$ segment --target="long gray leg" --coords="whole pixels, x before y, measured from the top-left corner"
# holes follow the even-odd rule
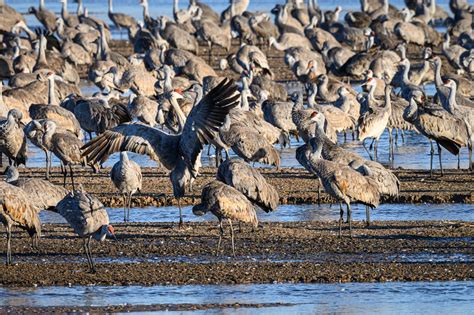
[[[349,213],[348,217],[349,225],[349,230],[350,236],[352,239],[352,232],[351,213],[350,215],[351,211],[350,202],[348,202],[346,203],[347,207],[347,212]]]
[[[10,265],[12,264],[11,251],[11,229],[12,229],[11,225],[7,224],[6,228],[7,234],[7,244],[6,261],[6,265]]]
[[[131,191],[128,196],[127,211],[127,221],[130,222],[130,218],[129,217],[130,213],[131,201],[132,196]]]
[[[342,232],[342,228],[343,214],[342,202],[339,202],[340,207],[340,211],[339,226],[339,233],[338,237],[341,237]]]
[[[127,206],[126,194],[123,194],[122,197],[123,197],[124,211],[124,222],[127,222],[126,208]]]
[[[217,246],[216,255],[217,257],[219,254],[220,248],[222,240],[222,239],[224,232],[223,227],[222,223],[223,224],[221,220],[219,220],[219,238]]]
[[[177,197],[178,204],[179,210],[179,227],[183,227],[184,223],[183,222],[182,214],[182,210],[181,206],[180,197]]]
[[[434,148],[432,140],[430,138],[430,144],[431,148],[430,153],[430,177],[434,176],[433,175],[433,162],[434,152]]]
[[[228,219],[229,224],[230,226],[231,236],[232,252],[232,253],[235,258],[235,253],[234,236],[234,232],[232,223],[231,219]]]
[[[439,143],[437,143],[438,149],[439,161],[441,173],[441,177],[442,176],[444,175],[443,171],[442,162],[442,155],[441,151],[442,153],[441,145],[440,147]]]
[[[91,270],[89,270],[93,273],[97,272],[96,271],[93,263],[91,251],[90,247],[91,235],[87,240],[87,244],[86,244],[88,252],[90,262]]]
[[[366,205],[366,226],[370,226],[370,211],[369,206]]]

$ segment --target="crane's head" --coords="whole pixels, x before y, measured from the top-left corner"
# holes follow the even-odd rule
[[[113,238],[114,240],[118,240],[117,239],[115,235],[115,232],[114,227],[110,224],[106,224],[108,225],[103,225],[101,229],[101,235],[103,235],[104,236],[100,239],[103,240],[105,239],[105,237]]]

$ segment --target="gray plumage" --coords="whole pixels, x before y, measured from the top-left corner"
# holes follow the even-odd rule
[[[109,218],[106,210],[104,206],[97,198],[90,195],[84,191],[80,190],[72,192],[59,202],[57,206],[57,210],[66,220],[74,230],[75,233],[84,240],[84,248],[88,261],[90,270],[94,273],[95,269],[92,260],[90,248],[90,240],[93,238],[98,241],[104,241],[107,235],[115,237],[113,227],[109,223]]]
[[[255,169],[240,159],[228,159],[219,166],[216,178],[221,181],[235,188],[246,196],[251,202],[256,204],[266,212],[270,212],[274,210],[278,207],[279,199],[278,193],[272,185],[268,184],[264,177]]]
[[[349,224],[351,230],[351,215],[350,202],[359,202],[370,207],[378,207],[380,196],[377,185],[371,178],[365,177],[360,173],[346,165],[323,159],[322,155],[323,145],[321,138],[313,138],[306,147],[299,148],[297,152],[297,160],[304,160],[304,166],[319,177],[326,192],[339,201],[343,201],[346,205]],[[340,205],[339,233],[341,233],[342,214],[343,215],[342,205]],[[323,120],[323,116],[320,112],[318,115],[318,121],[320,125]],[[305,156],[302,159],[301,155]]]
[[[26,164],[27,154],[27,148],[26,137],[23,130],[23,126],[21,122],[23,115],[19,110],[15,109],[11,109],[8,113],[6,120],[0,121],[0,152],[6,155],[16,165],[22,164]]]
[[[0,220],[6,228],[7,236],[6,265],[10,265],[12,263],[11,252],[11,231],[13,226],[17,226],[27,231],[32,239],[32,244],[35,249],[37,246],[37,242],[41,234],[41,223],[38,214],[38,209],[30,202],[31,198],[21,189],[15,186],[9,184],[3,181],[0,181]]]
[[[62,162],[65,167],[69,166],[72,185],[74,190],[74,178],[72,169],[72,165],[83,164],[83,159],[81,155],[80,149],[83,143],[74,135],[68,132],[62,133],[56,132],[56,123],[52,121],[46,121],[43,128],[43,143],[47,150],[51,152]],[[66,183],[67,169],[64,173],[64,187]],[[49,166],[48,164],[46,172],[49,173]]]
[[[32,205],[39,210],[51,210],[56,211],[55,206],[67,195],[68,191],[64,188],[54,184],[46,180],[35,178],[19,178],[19,171],[14,167],[8,166],[5,171],[5,181],[10,184],[18,187],[22,189],[30,199]]]
[[[250,224],[254,227],[258,227],[258,221],[255,208],[254,207],[244,194],[243,194],[236,189],[218,180],[214,180],[203,187],[201,198],[201,203],[193,207],[192,211],[196,215],[202,215],[208,212],[210,212],[216,216],[220,223],[220,232],[219,241],[217,247],[217,252],[219,251],[223,233],[222,220],[228,220],[230,226],[233,256],[235,256],[234,235],[232,221],[236,221]]]
[[[191,178],[195,178],[198,174],[200,166],[200,155],[204,144],[211,144],[216,145],[217,131],[222,125],[227,115],[231,109],[238,105],[239,97],[236,87],[232,80],[225,79],[217,86],[201,99],[199,103],[194,106],[187,118],[181,134],[177,135],[172,135],[156,129],[140,124],[123,124],[105,132],[82,147],[83,154],[90,163],[103,163],[112,153],[120,151],[129,151],[150,156],[154,160],[160,160],[167,169],[172,170],[170,175],[173,186],[173,193],[178,199],[184,195],[186,188],[191,184]],[[182,217],[179,222],[182,223]]]
[[[262,136],[252,127],[247,126],[240,122],[231,122],[231,120],[228,116],[224,125],[220,130],[220,136],[224,143],[232,148],[233,151],[247,162],[257,162],[269,165],[273,165],[279,167],[280,163],[280,157],[278,152],[269,141]]]
[[[434,104],[425,103],[421,107],[413,96],[410,101],[410,105],[405,109],[404,118],[415,126],[418,131],[429,139],[437,142],[438,146],[439,158],[442,175],[443,174],[441,158],[441,146],[454,155],[458,155],[461,147],[469,144],[470,137],[468,127],[464,120],[451,114],[441,107]],[[432,174],[432,163],[434,151],[432,147],[431,154],[431,159],[430,168]],[[423,95],[420,99],[424,100]]]
[[[79,122],[80,126],[86,131],[90,133],[94,132],[98,134],[102,133],[106,130],[110,129],[131,120],[130,116],[125,105],[119,103],[110,106],[108,100],[99,98],[90,98],[86,99],[81,99],[76,102],[73,112]]]
[[[115,186],[123,196],[124,200],[124,222],[129,221],[129,215],[131,200],[132,195],[138,191],[140,191],[142,187],[142,175],[140,166],[135,162],[129,159],[127,154],[125,151],[120,153],[120,160],[114,164],[110,173],[111,179]]]

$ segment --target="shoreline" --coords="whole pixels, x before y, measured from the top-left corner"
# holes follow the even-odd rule
[[[437,172],[432,179],[428,170],[404,170],[398,169],[393,171],[400,181],[400,193],[398,197],[382,196],[381,203],[463,203],[474,204],[474,175],[464,170],[445,170],[445,175],[441,177]],[[274,185],[280,196],[280,204],[314,204],[318,202],[317,193],[319,184],[315,177],[302,168],[280,168],[279,170],[266,168],[258,168],[270,184]],[[177,200],[173,197],[171,184],[168,173],[157,167],[143,167],[142,171],[143,177],[143,187],[142,192],[132,196],[132,207],[146,207],[153,206],[157,207],[177,205]],[[89,169],[76,169],[74,173],[76,186],[82,185],[86,191],[98,197],[105,207],[122,207],[123,199],[117,191],[109,177],[110,168],[104,168],[97,174],[92,173]],[[185,197],[181,198],[182,206],[199,204],[202,187],[215,177],[217,169],[212,167],[203,167],[194,184],[193,192],[187,192]],[[21,178],[43,178],[45,170],[41,168],[24,169],[20,169]],[[58,168],[54,168],[50,181],[61,186],[63,178]],[[321,203],[334,203],[333,199],[321,189]],[[67,183],[67,188],[72,189],[69,177]]]

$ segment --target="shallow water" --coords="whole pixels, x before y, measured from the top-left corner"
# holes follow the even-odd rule
[[[125,13],[134,17],[139,21],[143,19],[143,10],[138,0],[113,0],[113,12],[118,12]],[[343,0],[341,1],[331,0],[318,1],[320,6],[324,10],[333,10],[338,5],[342,6],[343,10],[340,17],[343,18],[347,11],[360,10],[360,1],[350,0]],[[107,0],[83,0],[84,7],[88,8],[89,14],[100,18],[110,23],[107,13],[108,9]],[[156,17],[161,15],[172,16],[172,10],[173,0],[149,0],[149,12],[152,17]],[[259,11],[268,12],[274,7],[276,3],[284,3],[284,1],[277,1],[266,0],[262,1],[250,1],[249,11]],[[26,13],[30,6],[38,6],[38,0],[5,0],[6,3],[22,13]],[[208,4],[219,13],[223,11],[229,4],[229,0],[202,0],[201,2]],[[52,11],[59,15],[61,10],[61,3],[57,0],[45,0],[46,7]],[[39,23],[33,15],[26,15],[27,24],[31,26],[39,26]],[[440,0],[435,3],[450,13],[449,8],[449,1],[445,0]],[[75,14],[77,6],[73,1],[68,1],[68,10],[70,14]],[[405,7],[404,0],[393,0],[389,3],[399,8]],[[189,1],[180,1],[179,7],[183,9],[187,8]],[[115,38],[120,38],[121,36],[118,30],[113,28],[113,34]],[[122,32],[122,38],[126,38],[126,33]]]
[[[391,221],[406,220],[410,221],[435,220],[451,220],[474,221],[474,205],[470,204],[422,204],[418,205],[408,204],[382,204],[375,210],[371,210],[371,219],[379,221]],[[266,213],[262,211],[258,211],[258,217],[261,222],[286,222],[309,221],[331,221],[339,219],[339,207],[336,205],[331,206],[326,204],[320,206],[316,205],[282,205],[275,211],[271,213]],[[177,222],[178,218],[179,212],[177,207],[169,206],[171,207],[160,207],[132,208],[130,211],[130,218],[131,222]],[[183,219],[187,222],[200,222],[212,220],[216,220],[214,216],[210,213],[200,217],[193,215],[191,206],[183,207]],[[42,211],[40,215],[42,223],[65,223],[66,221],[58,214],[48,211]],[[118,223],[123,222],[123,208],[107,208],[111,223]],[[365,207],[360,205],[352,205],[353,220],[360,221],[365,220]]]
[[[388,314],[435,313],[466,314],[471,312],[474,301],[474,281],[450,282],[418,282],[319,284],[263,284],[241,285],[202,285],[156,286],[145,287],[141,286],[94,286],[19,288],[0,288],[1,306],[23,306],[36,307],[59,306],[100,306],[132,304],[137,305],[168,304],[192,304],[196,305],[213,304],[267,304],[286,303],[294,305],[265,308],[213,309],[212,314],[225,314],[231,311],[240,314],[292,314],[305,313],[358,314],[367,313]],[[193,311],[193,313],[208,313],[208,311]]]

